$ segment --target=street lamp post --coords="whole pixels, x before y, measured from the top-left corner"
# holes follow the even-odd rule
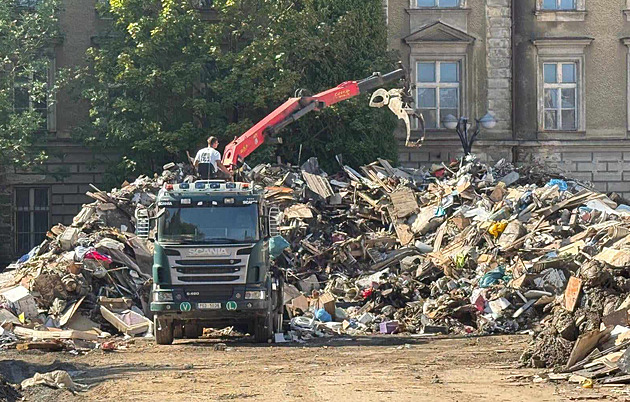
[[[492,114],[488,113],[480,119],[475,119],[476,125],[472,131],[472,135],[469,135],[469,131],[471,130],[472,126],[467,117],[462,117],[458,119],[454,116],[450,114],[446,116],[442,119],[442,122],[447,129],[456,131],[459,137],[463,147],[465,156],[469,155],[471,153],[473,144],[476,138],[479,134],[481,128],[490,129],[494,128],[496,124],[496,120]]]

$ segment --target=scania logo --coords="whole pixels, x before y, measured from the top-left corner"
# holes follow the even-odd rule
[[[189,254],[191,256],[199,257],[200,256],[229,256],[230,254],[226,248],[197,248],[195,249],[190,249]]]

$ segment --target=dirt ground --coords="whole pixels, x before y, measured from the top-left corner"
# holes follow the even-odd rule
[[[137,340],[126,349],[112,352],[94,351],[80,357],[61,352],[49,353],[34,351],[18,352],[14,350],[0,352],[0,373],[10,382],[17,383],[35,373],[63,369],[71,373],[76,382],[91,385],[90,390],[77,395],[40,386],[24,391],[27,401],[212,401],[241,400],[249,401],[288,400],[315,401],[369,401],[376,400],[417,401],[518,401],[627,400],[627,388],[607,388],[583,389],[577,384],[532,383],[531,376],[541,371],[516,368],[518,358],[529,339],[523,336],[500,336],[502,337],[426,339],[400,337],[326,338],[304,344],[272,345],[255,345],[244,339],[216,339],[193,341],[182,340],[171,346],[156,346],[151,341]],[[227,350],[215,350],[218,342],[226,343]]]

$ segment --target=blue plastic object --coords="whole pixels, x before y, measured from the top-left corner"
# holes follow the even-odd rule
[[[568,190],[568,186],[566,182],[564,180],[558,179],[551,179],[547,184],[548,187],[556,185],[558,186],[560,191],[566,191]]]
[[[505,271],[503,266],[500,266],[495,269],[486,273],[479,281],[479,286],[482,288],[486,288],[491,286],[498,282],[499,280],[503,279],[505,275]]]
[[[332,317],[331,316],[326,310],[322,308],[315,311],[315,316],[317,319],[318,320],[322,322],[330,322],[332,321]]]
[[[280,235],[272,237],[269,241],[269,251],[271,256],[275,258],[281,255],[284,249],[288,248],[290,245],[290,243]]]
[[[22,256],[18,261],[18,263],[23,263],[27,261],[33,257],[39,250],[40,246],[37,246],[30,250],[30,252]]]

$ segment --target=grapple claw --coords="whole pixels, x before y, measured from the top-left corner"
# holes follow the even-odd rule
[[[370,107],[381,108],[386,106],[401,120],[405,123],[406,131],[406,139],[405,146],[410,147],[418,147],[422,145],[425,135],[424,120],[421,114],[413,113],[413,115],[417,117],[421,127],[422,134],[421,138],[412,143],[411,138],[411,124],[408,111],[407,113],[408,107],[404,100],[407,99],[404,89],[394,89],[388,90],[381,88],[375,91],[372,95],[369,103]]]

